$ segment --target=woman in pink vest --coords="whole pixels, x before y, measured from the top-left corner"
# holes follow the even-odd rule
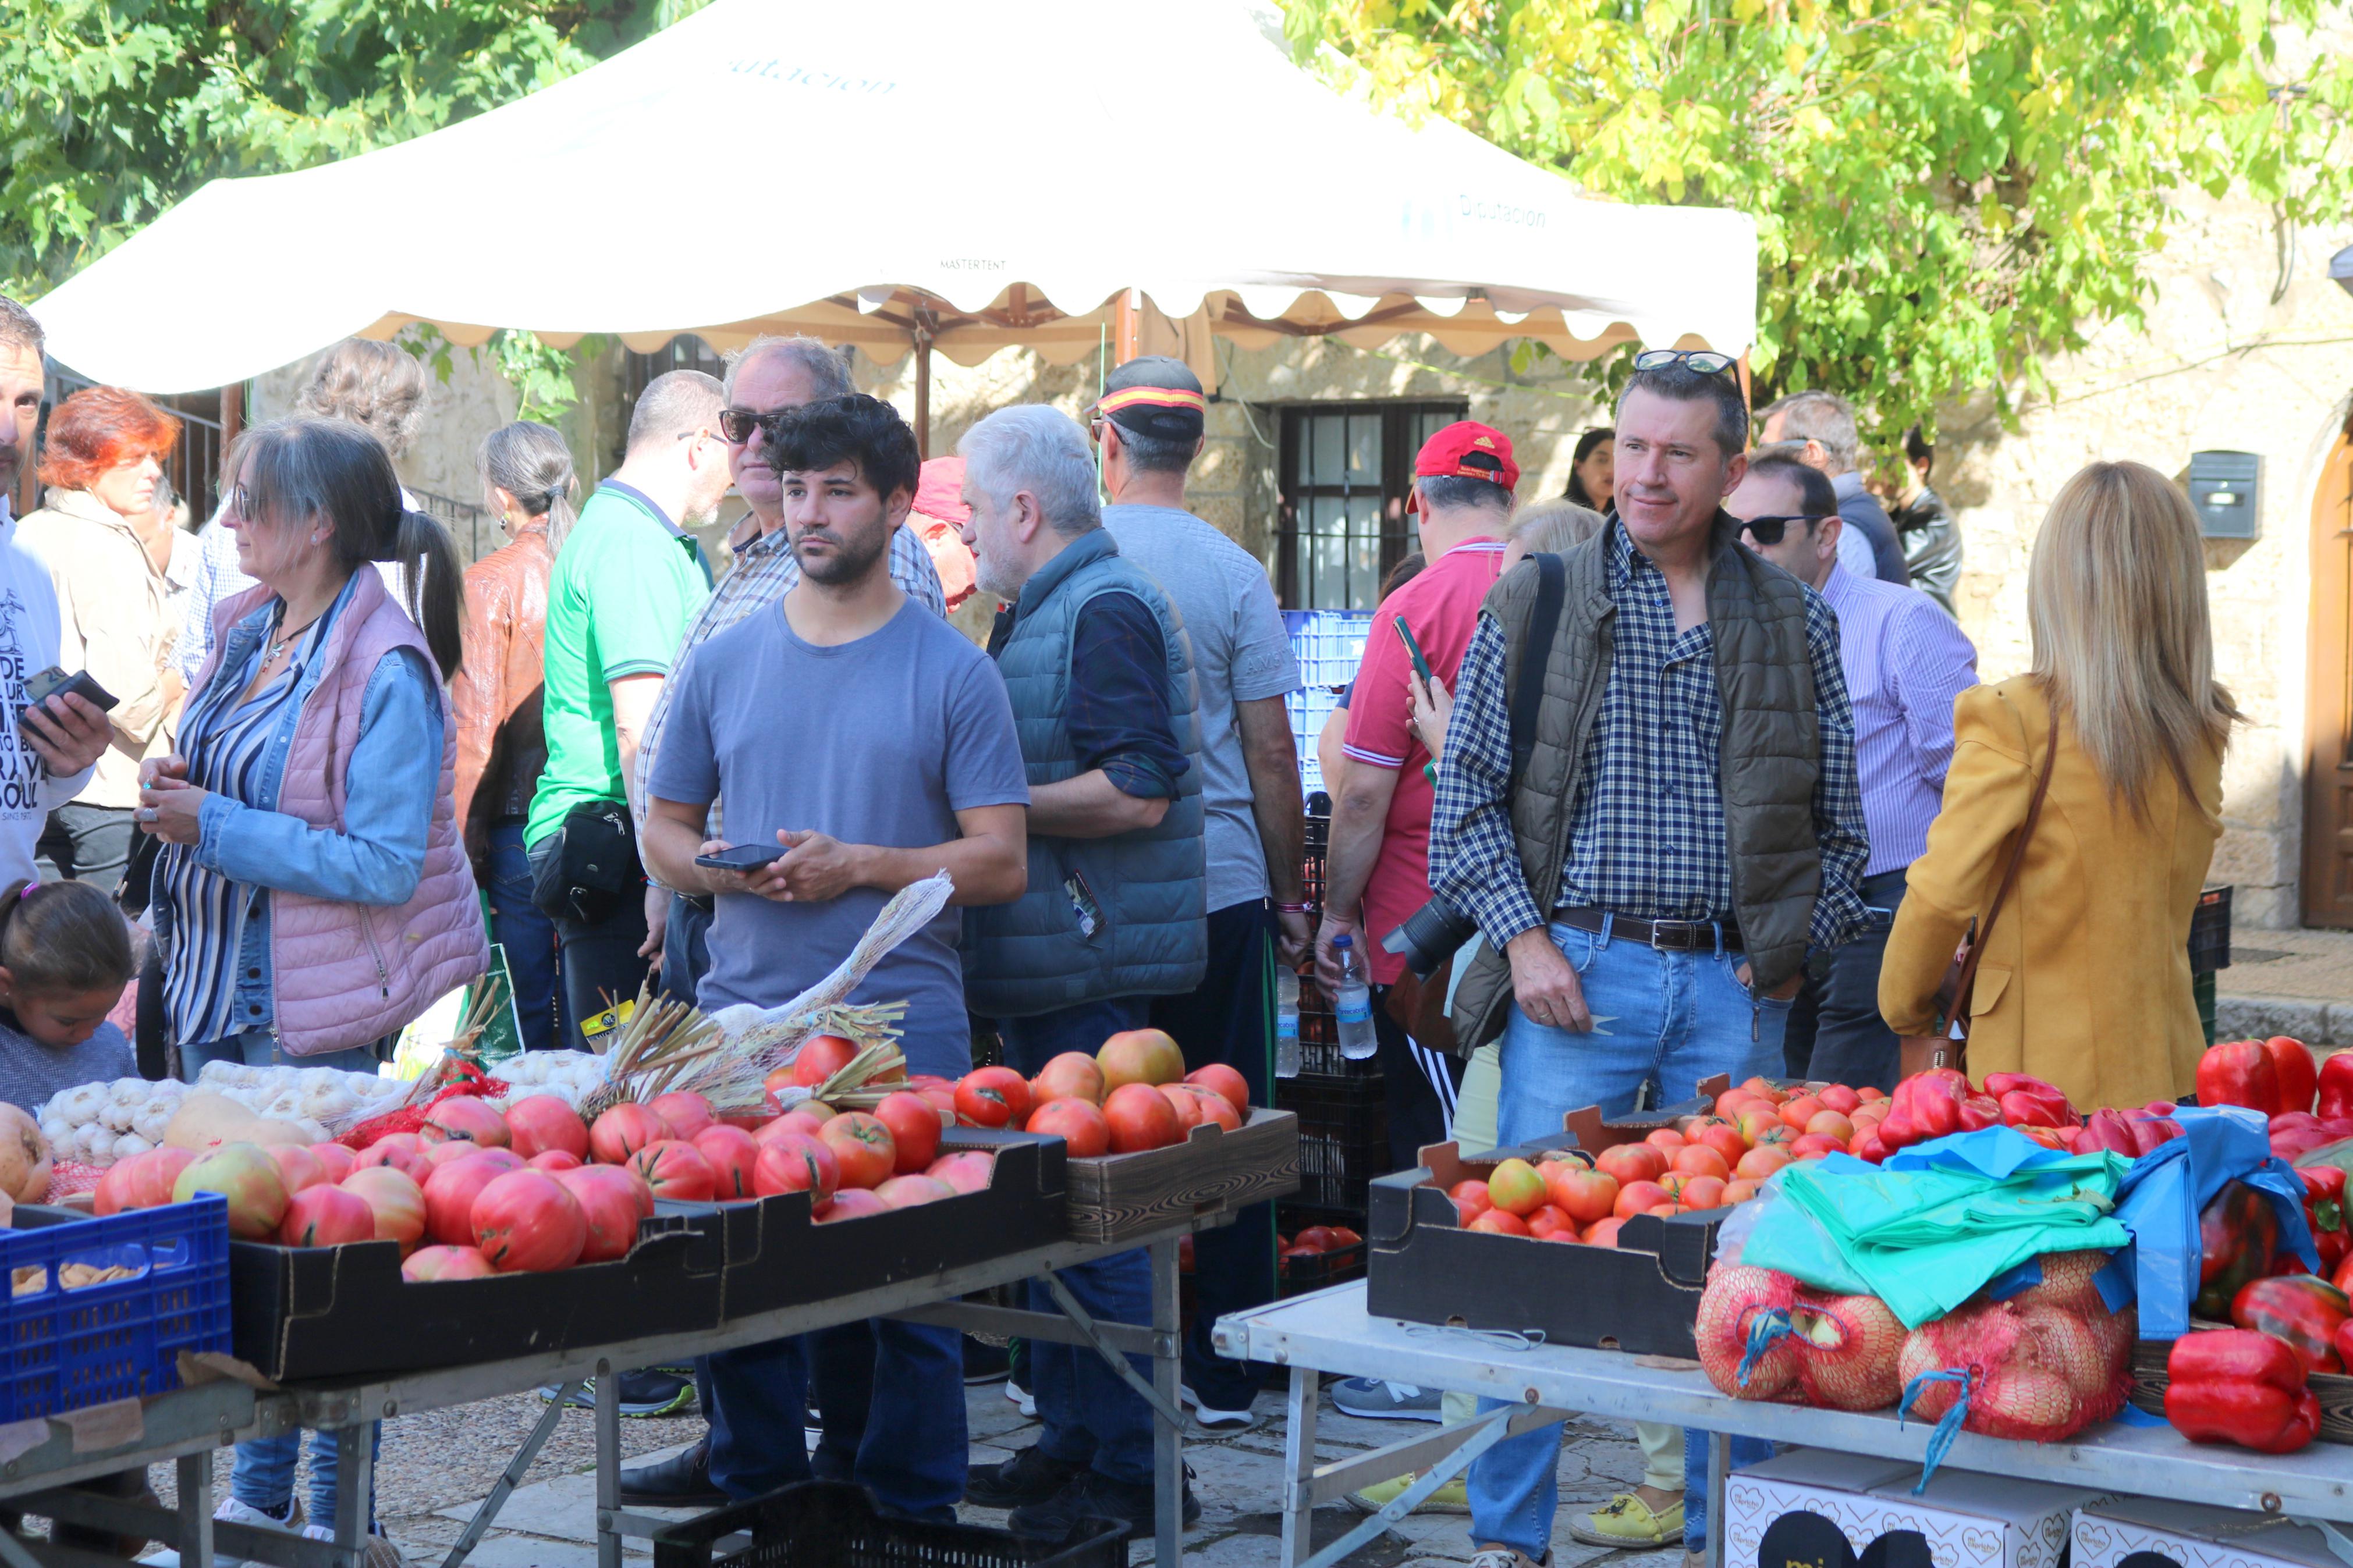
[[[390,458],[374,435],[349,424],[299,418],[259,426],[238,438],[224,468],[234,479],[222,516],[236,536],[239,567],[259,584],[216,609],[214,645],[185,701],[178,754],[144,763],[137,825],[167,843],[155,869],[153,910],[164,956],[164,1007],[185,1079],[214,1059],[259,1065],[286,1060],[374,1072],[379,1042],[488,966],[477,891],[454,819],[454,737],[443,686],[460,662],[460,574],[451,542],[431,517],[405,510]],[[290,1524],[296,1437],[241,1445],[226,1519]],[[332,1443],[313,1451],[312,1528],[332,1521],[337,1455]],[[400,563],[415,604],[396,603],[372,563]]]

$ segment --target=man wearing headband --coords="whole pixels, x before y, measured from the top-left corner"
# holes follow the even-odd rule
[[[1179,612],[1193,649],[1207,858],[1208,968],[1198,990],[1154,999],[1150,1022],[1177,1040],[1190,1069],[1221,1062],[1241,1072],[1255,1104],[1272,1103],[1272,956],[1296,967],[1311,941],[1303,888],[1303,816],[1295,745],[1284,699],[1301,683],[1289,637],[1264,567],[1221,531],[1185,509],[1187,470],[1204,447],[1206,400],[1196,374],[1177,359],[1146,355],[1114,369],[1091,420],[1112,502],[1102,516],[1124,559],[1154,577]],[[1210,1430],[1244,1428],[1260,1379],[1249,1366],[1216,1355],[1208,1335],[1217,1318],[1274,1300],[1272,1205],[1259,1204],[1229,1226],[1197,1237],[1195,1279],[1201,1300],[1185,1352],[1184,1396]]]

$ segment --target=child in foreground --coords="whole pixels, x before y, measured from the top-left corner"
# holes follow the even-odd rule
[[[85,883],[17,881],[0,892],[0,1099],[30,1111],[68,1088],[137,1076],[135,1052],[121,1030],[106,1020],[135,973],[129,925],[111,900]]]

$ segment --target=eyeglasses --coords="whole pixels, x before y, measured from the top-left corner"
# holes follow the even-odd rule
[[[1712,351],[1691,351],[1669,349],[1653,349],[1638,353],[1631,363],[1635,372],[1651,372],[1682,365],[1705,375],[1731,373],[1737,363],[1736,357]]]
[[[1805,525],[1810,532],[1821,517],[1812,514],[1765,515],[1746,521],[1741,525],[1743,531],[1748,533],[1763,545],[1773,546],[1782,542],[1788,526],[1794,523]]]

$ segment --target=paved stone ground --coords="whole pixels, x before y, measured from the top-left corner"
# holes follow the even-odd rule
[[[2233,963],[2217,973],[2217,1025],[2224,1038],[2288,1035],[2316,1046],[2353,1047],[2353,932],[2310,930],[2244,930],[2232,932]]]
[[[1185,1556],[1207,1568],[1273,1568],[1279,1551],[1278,1501],[1282,1445],[1282,1398],[1271,1391],[1258,1400],[1259,1427],[1223,1440],[1188,1434],[1187,1452],[1203,1509],[1202,1521],[1186,1537]],[[544,1462],[508,1502],[496,1527],[469,1561],[481,1568],[593,1568],[593,1476],[586,1468],[551,1475]],[[1609,1556],[1614,1568],[1681,1568],[1682,1551],[1607,1553],[1572,1542],[1564,1529],[1572,1513],[1633,1485],[1642,1464],[1629,1426],[1585,1420],[1569,1426],[1560,1465],[1561,1510],[1554,1543],[1556,1568],[1580,1568]],[[411,1563],[436,1564],[458,1538],[483,1485],[458,1502],[445,1479],[398,1496],[388,1483],[382,1496],[387,1528]],[[1347,1558],[1349,1568],[1399,1568],[1408,1563],[1460,1563],[1472,1552],[1464,1515],[1417,1515]],[[973,1386],[966,1394],[974,1463],[996,1462],[1034,1439],[1037,1426],[1005,1400],[1002,1383]],[[1360,1420],[1337,1414],[1327,1399],[1319,1424],[1319,1457],[1331,1461],[1428,1429],[1416,1424]],[[1315,1533],[1319,1542],[1335,1539],[1363,1517],[1343,1504],[1318,1510]],[[967,1508],[963,1515],[973,1523],[1002,1524],[1002,1512]],[[624,1423],[625,1429],[659,1426],[676,1439],[691,1423]],[[386,1426],[386,1456],[407,1436],[397,1420]],[[643,1543],[632,1542],[628,1561],[639,1566],[650,1562]],[[1134,1563],[1149,1563],[1154,1554],[1148,1541],[1131,1549]],[[496,1465],[476,1464],[470,1468],[495,1475]],[[513,1423],[499,1422],[501,1442]]]

